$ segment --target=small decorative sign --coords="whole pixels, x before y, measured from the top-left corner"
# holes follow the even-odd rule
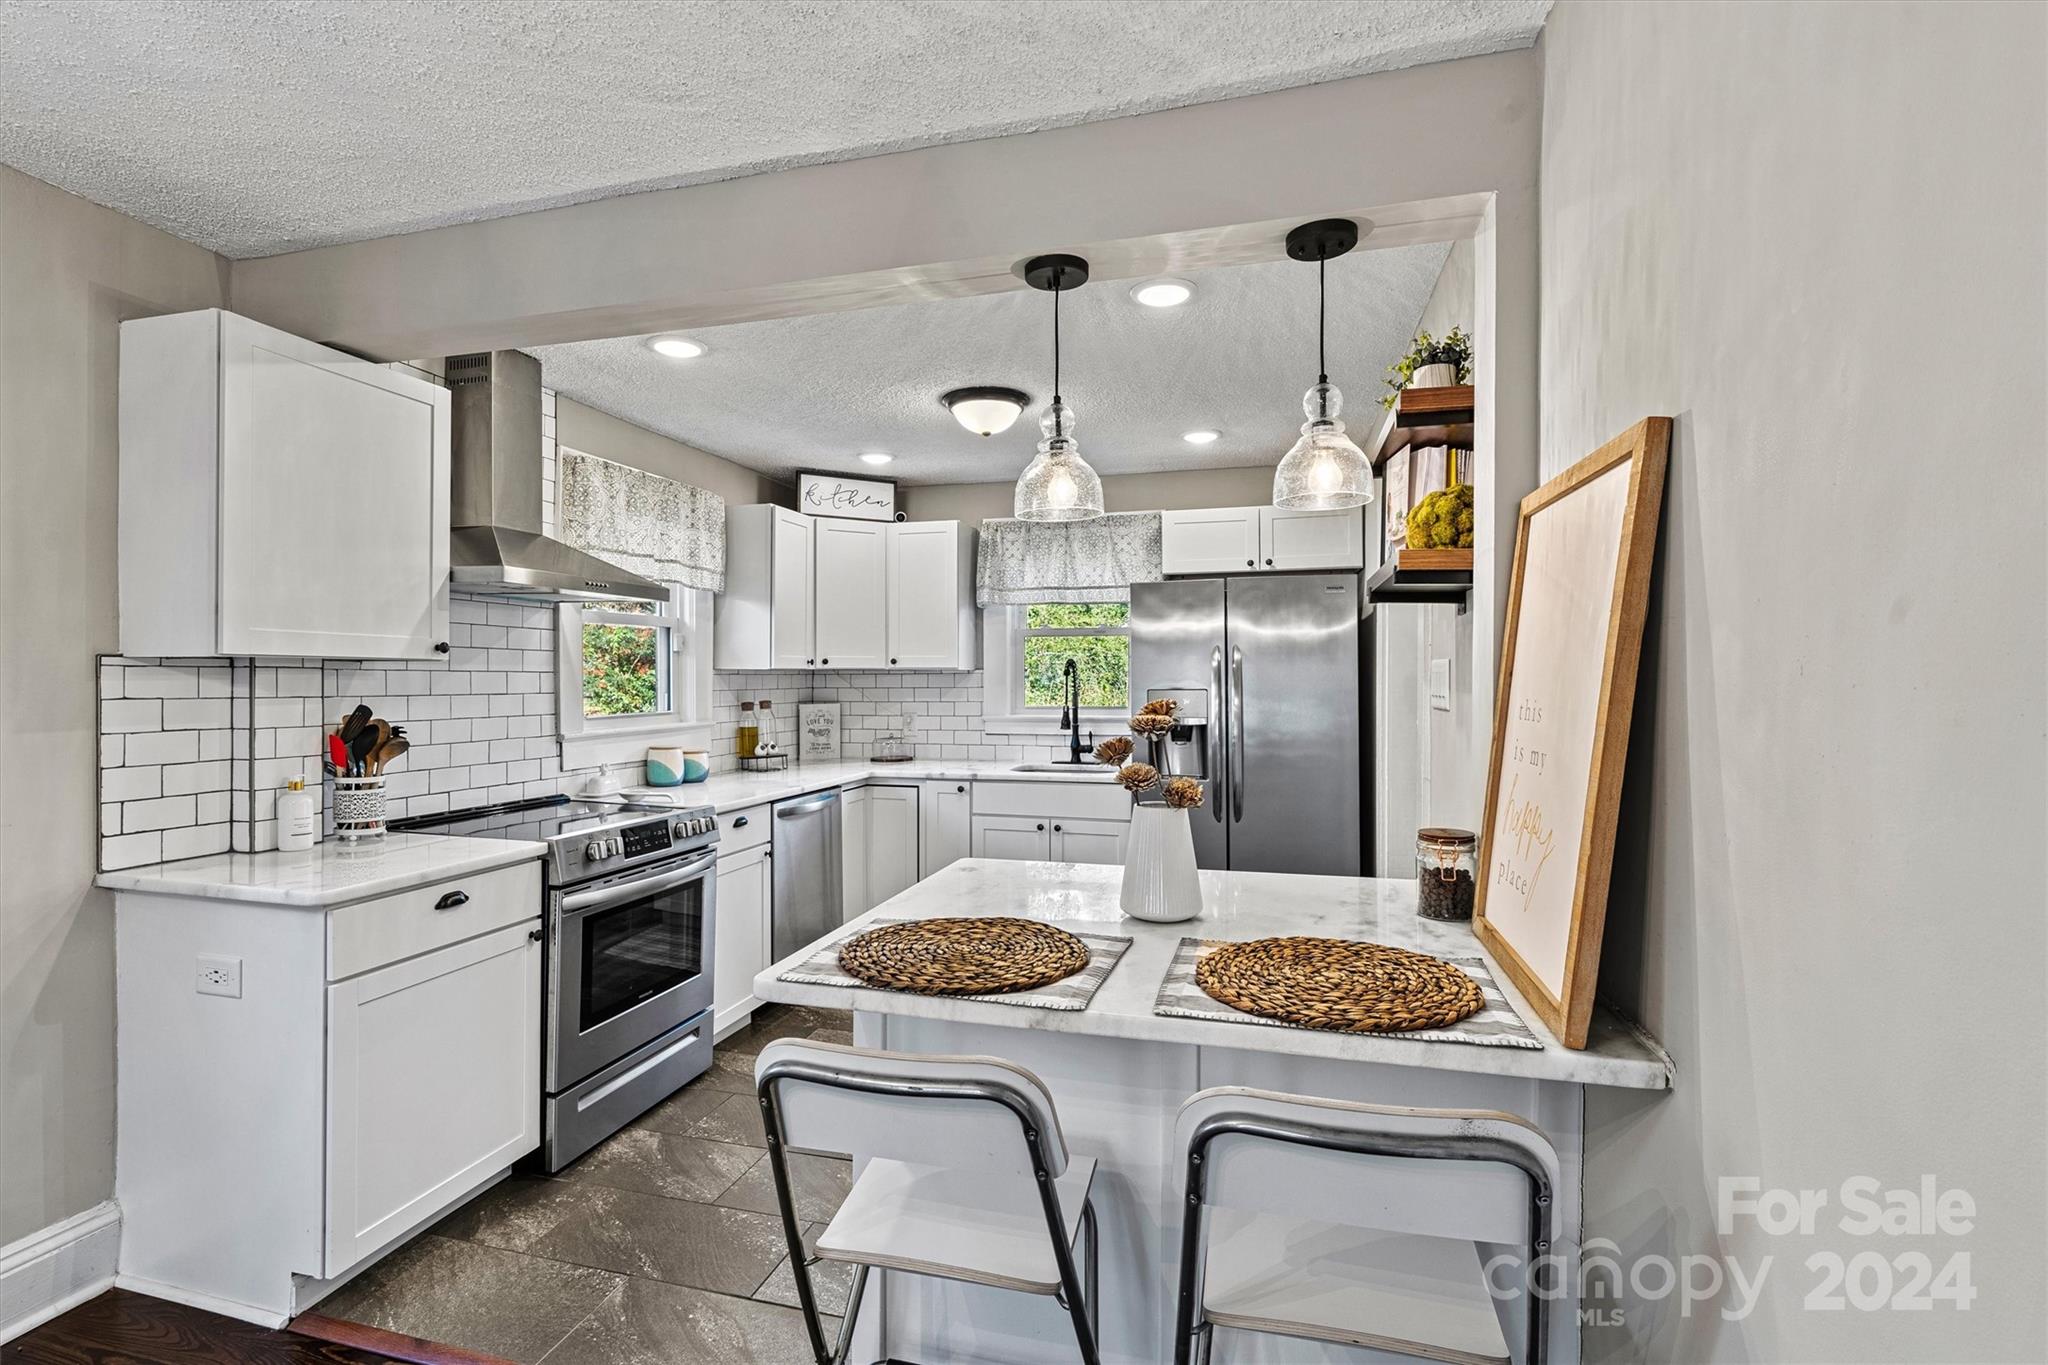
[[[803,702],[798,704],[799,720],[799,762],[835,761],[841,757],[841,708],[838,702]]]
[[[894,521],[896,512],[896,485],[893,481],[856,478],[816,472],[798,472],[798,510],[806,515],[884,521]]]

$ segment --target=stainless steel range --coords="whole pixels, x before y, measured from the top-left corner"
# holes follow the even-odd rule
[[[649,802],[587,802],[558,797],[393,821],[390,828],[460,836],[534,840],[547,844],[543,890],[546,927],[542,1160],[550,1172],[560,1169],[706,1069],[711,1062],[717,822],[713,807],[687,808]]]

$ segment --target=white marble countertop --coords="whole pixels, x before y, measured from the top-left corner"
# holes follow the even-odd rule
[[[1114,779],[1110,770],[1099,767],[1083,772],[1052,773],[1015,771],[1015,761],[915,760],[904,763],[877,763],[867,758],[791,766],[779,772],[720,772],[702,782],[670,787],[629,786],[618,796],[639,799],[668,799],[680,806],[713,805],[722,813],[829,788],[875,783],[905,783],[930,779],[1108,783]]]
[[[1302,933],[1380,942],[1441,956],[1485,956],[1467,924],[1427,921],[1416,914],[1414,881],[1203,870],[1204,912],[1183,924],[1154,924],[1123,917],[1117,905],[1121,867],[966,858],[947,867],[851,922],[838,936],[860,932],[877,919],[1010,915],[1053,923],[1074,931],[1120,934],[1134,941],[1085,1011],[1065,1012],[970,1000],[783,982],[777,977],[811,953],[807,947],[757,976],[753,993],[761,1000],[970,1023],[1490,1074],[1639,1089],[1666,1089],[1671,1084],[1671,1061],[1656,1041],[1605,1008],[1596,1008],[1586,1050],[1567,1050],[1541,1023],[1498,970],[1495,979],[1544,1046],[1542,1050],[1421,1041],[1385,1035],[1352,1035],[1155,1015],[1156,993],[1182,936],[1241,940]]]
[[[329,839],[306,851],[219,854],[98,874],[94,884],[113,890],[202,899],[243,901],[293,907],[329,908],[537,859],[547,851],[539,842],[395,833],[353,845]]]

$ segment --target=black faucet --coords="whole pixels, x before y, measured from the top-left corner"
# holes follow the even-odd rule
[[[1067,762],[1078,765],[1084,762],[1080,728],[1081,709],[1078,669],[1075,659],[1070,656],[1065,661],[1063,672],[1063,708],[1059,726],[1069,732],[1070,756]],[[1092,745],[1092,729],[1088,735]]]

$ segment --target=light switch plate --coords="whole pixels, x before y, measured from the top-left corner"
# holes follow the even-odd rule
[[[1429,702],[1432,709],[1448,713],[1452,708],[1450,690],[1450,660],[1442,658],[1430,660],[1429,671]]]

